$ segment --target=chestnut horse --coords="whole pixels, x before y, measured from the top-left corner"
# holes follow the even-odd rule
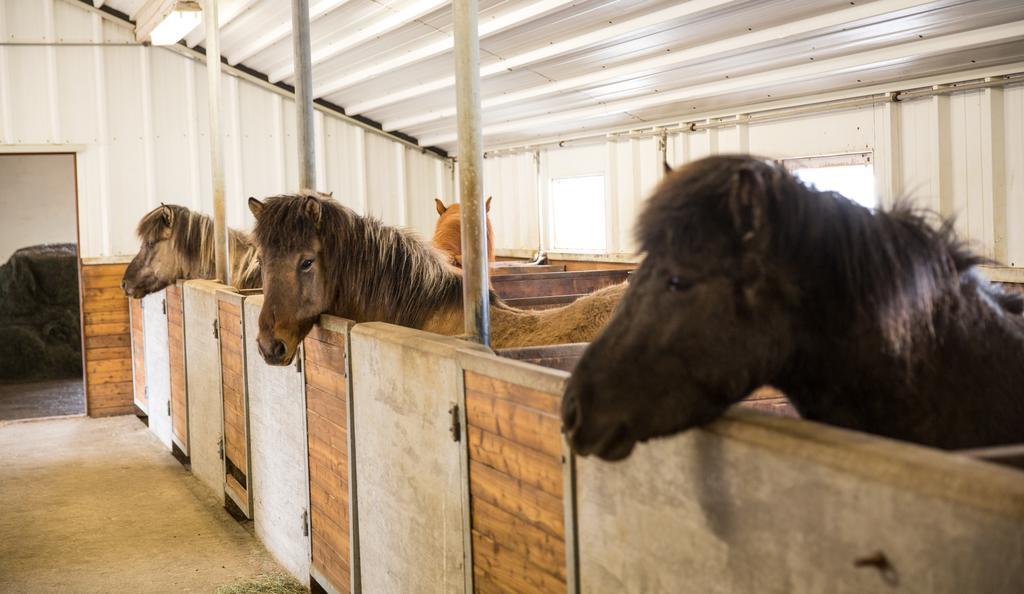
[[[463,333],[463,293],[461,272],[447,263],[442,254],[406,231],[360,215],[323,195],[304,194],[270,197],[265,203],[250,197],[249,205],[257,221],[254,236],[262,263],[264,302],[259,321],[258,347],[267,364],[290,364],[300,342],[323,313],[332,314],[360,322],[381,321],[447,335]],[[601,290],[562,308],[531,312],[512,308],[491,294],[492,344],[499,348],[589,341],[609,319],[625,288],[624,284]]]
[[[461,268],[462,249],[461,240],[461,206],[457,203],[447,206],[439,199],[435,198],[435,206],[439,215],[431,242],[433,246],[448,257],[450,262],[455,266]],[[487,247],[488,261],[492,263],[495,261],[493,228],[489,215],[492,197],[488,197],[485,204],[487,216]]]
[[[650,199],[639,220],[638,237],[645,255],[613,320],[587,349],[570,380],[562,404],[563,423],[575,452],[611,459],[626,458],[638,441],[672,434],[713,421],[757,387],[768,384],[783,390],[803,418],[942,448],[956,449],[1024,442],[1024,322],[1021,298],[988,283],[974,268],[982,260],[956,240],[948,220],[936,228],[907,206],[873,212],[835,193],[816,191],[779,166],[745,156],[718,156],[696,161],[667,176]]]
[[[163,205],[147,213],[140,221],[136,231],[141,243],[141,249],[128,266],[120,285],[127,295],[138,299],[160,290],[180,279],[211,279],[215,277],[214,230],[212,218],[179,205]],[[259,288],[261,280],[259,266],[254,247],[248,234],[228,229],[233,283],[239,289]]]

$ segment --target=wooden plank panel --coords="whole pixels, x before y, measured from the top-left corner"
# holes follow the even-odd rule
[[[345,336],[341,334],[332,331],[326,330],[318,324],[314,326],[306,338],[316,340],[340,347],[345,349]]]
[[[519,518],[555,537],[564,539],[563,512],[563,503],[561,499],[552,496],[540,490],[521,483],[515,479],[478,462],[470,460],[470,482],[471,496],[474,501],[478,499],[485,501]]]
[[[183,317],[183,303],[178,285],[172,285],[167,288],[168,342],[169,369],[171,389],[171,418],[172,432],[180,444],[188,445],[187,386],[185,359],[185,347]]]
[[[468,392],[466,396],[467,417],[469,424],[535,450],[554,456],[561,457],[562,443],[560,428],[560,421],[558,417],[544,413],[484,394]]]
[[[485,582],[490,582],[504,592],[545,593],[566,592],[566,584],[564,580],[537,568],[527,559],[516,552],[501,546],[490,539],[474,531],[473,536],[473,559],[474,567],[478,567],[482,573],[489,577]]]
[[[130,381],[116,382],[88,383],[87,386],[91,398],[97,398],[122,397],[127,396],[130,401],[134,384]]]
[[[309,411],[336,425],[341,428],[347,427],[347,409],[345,399],[327,393],[313,385],[307,385],[307,406]]]
[[[113,371],[95,372],[87,371],[87,386],[93,386],[99,384],[129,382],[133,381],[132,369],[122,369]]]
[[[477,461],[551,495],[560,499],[563,494],[563,471],[560,458],[541,453],[470,425],[468,432],[469,459]]]
[[[85,345],[86,351],[103,348],[124,347],[130,347],[130,336],[127,333],[123,334],[117,334],[94,336],[85,336]]]
[[[129,314],[126,308],[106,311],[97,311],[85,312],[83,315],[83,324],[88,325],[118,323],[125,323],[129,322]]]
[[[325,577],[332,583],[328,584],[340,592],[348,592],[350,580],[347,561],[341,558],[340,554],[320,539],[314,539],[312,545],[312,565]]]
[[[100,324],[88,325],[84,327],[84,333],[87,338],[91,337],[109,335],[127,335],[130,329],[128,322],[122,323]],[[124,305],[127,307],[127,303]]]
[[[500,543],[502,547],[509,549],[528,561],[537,568],[561,580],[565,580],[565,544],[563,540],[553,536],[517,517],[481,499],[475,499],[472,505],[473,512],[472,530],[494,542]]]
[[[90,363],[99,361],[110,360],[125,360],[131,357],[131,347],[111,347],[109,348],[94,348],[90,353]]]
[[[307,384],[319,389],[329,394],[339,394],[343,395],[347,393],[347,385],[346,378],[338,372],[322,366],[307,360],[305,364],[305,372]]]
[[[347,451],[348,446],[345,428],[329,420],[310,410],[308,412],[307,425],[308,431],[331,448],[335,450],[344,456]]]
[[[550,394],[476,373],[468,371],[465,374],[465,385],[467,391],[476,392],[510,401],[520,405],[536,409],[554,415],[560,415],[561,395]]]
[[[304,341],[307,360],[329,370],[342,374],[344,369],[344,347],[313,339]]]
[[[87,406],[90,416],[105,416],[130,413],[133,409],[133,381],[131,369],[132,351],[129,316],[129,300],[120,289],[119,285],[127,264],[106,264],[102,265],[88,265],[80,267],[84,344],[85,377]],[[109,362],[102,365],[98,362]]]

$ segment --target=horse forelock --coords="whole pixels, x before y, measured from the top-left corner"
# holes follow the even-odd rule
[[[747,249],[760,249],[743,244],[762,233],[764,257],[775,259],[801,278],[796,281],[803,290],[825,295],[833,316],[855,316],[876,323],[890,351],[899,356],[911,357],[918,343],[934,338],[936,314],[955,306],[962,297],[960,277],[984,261],[957,239],[949,220],[933,227],[929,220],[935,216],[899,200],[892,209],[871,211],[834,192],[819,191],[807,186],[781,166],[748,157],[726,156],[704,159],[683,168],[665,180],[641,217],[636,232],[644,252],[705,247],[715,233],[720,241],[722,229],[734,224],[737,216],[746,222],[760,220],[760,228],[745,231],[731,229],[733,243]],[[740,202],[733,196],[738,175],[757,176],[756,192],[746,192]],[[736,214],[737,203],[744,212]]]

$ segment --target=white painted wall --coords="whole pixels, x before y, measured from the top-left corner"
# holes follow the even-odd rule
[[[14,251],[27,246],[48,243],[75,243],[77,235],[75,209],[75,175],[74,154],[27,155],[0,154],[0,264],[6,261]]]
[[[946,96],[806,115],[797,118],[668,135],[664,155],[673,167],[712,154],[750,152],[774,159],[872,151],[877,190],[883,205],[890,205],[898,195],[957,219],[958,232],[984,254],[1012,266],[1024,266],[1024,86],[1016,85],[998,89],[966,91]],[[603,144],[539,150],[539,170],[527,166],[536,151],[489,156],[485,163],[485,193],[496,193],[493,217],[498,253],[520,253],[536,249],[544,237],[543,228],[544,197],[550,178],[587,172],[605,174],[608,186],[608,244],[611,257],[634,259],[633,224],[646,198],[662,176],[662,155],[657,138],[610,140]]]
[[[169,451],[172,446],[172,429],[169,403],[171,395],[169,359],[168,328],[164,304],[166,297],[166,291],[162,290],[146,296],[142,301],[144,323],[146,387],[147,401],[148,427]]]
[[[82,256],[91,257],[132,254],[138,249],[133,229],[141,215],[163,202],[180,204],[212,213],[207,124],[207,80],[204,64],[168,49],[130,46],[0,47],[0,149],[5,152],[63,145],[77,152]],[[393,224],[407,224],[428,235],[434,222],[418,213],[419,201],[430,204],[435,194],[451,200],[451,178],[448,161],[365,130],[342,118],[318,110],[315,120],[320,187],[359,212],[370,212]],[[266,196],[298,189],[294,103],[284,95],[226,73],[222,77],[222,129],[224,137],[227,216],[230,226],[249,228],[253,222],[245,204],[248,196]],[[0,0],[0,37],[9,42],[131,42],[131,30],[65,0]]]

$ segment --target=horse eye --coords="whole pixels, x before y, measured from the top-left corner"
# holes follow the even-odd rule
[[[691,289],[694,285],[691,281],[677,276],[672,276],[668,282],[668,288],[672,291],[685,291]]]
[[[312,267],[313,261],[312,259],[306,259],[301,262],[300,267],[302,271],[307,271]]]

